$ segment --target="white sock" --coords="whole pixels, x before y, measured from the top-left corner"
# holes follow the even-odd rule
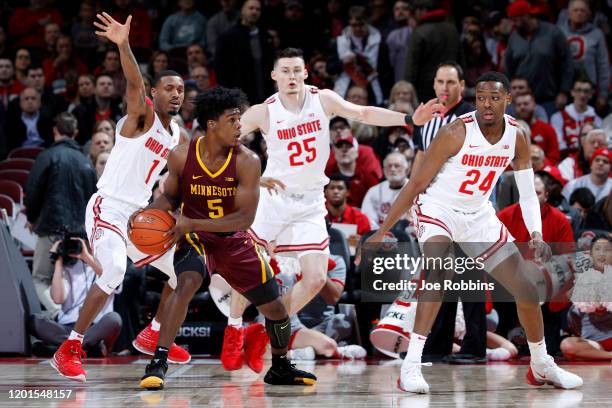
[[[540,362],[540,361],[544,360],[547,355],[546,343],[543,338],[541,341],[533,343],[528,341],[528,344],[532,360],[536,362]]]
[[[238,328],[242,327],[243,323],[243,321],[242,317],[234,318],[230,316],[229,318],[228,316],[228,325],[233,326]]]
[[[160,331],[160,326],[161,326],[160,322],[157,321],[156,318],[153,318],[152,322],[151,320],[151,329],[154,331]]]
[[[422,354],[427,337],[415,333],[411,333],[410,340],[408,347],[407,353],[404,361],[417,362],[421,362]]]
[[[81,334],[72,330],[69,336],[68,340],[77,340],[82,343],[83,341],[84,335]]]

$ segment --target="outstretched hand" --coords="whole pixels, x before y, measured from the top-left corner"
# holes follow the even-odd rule
[[[129,37],[130,25],[132,18],[130,14],[124,24],[121,24],[115,20],[106,12],[102,12],[102,14],[97,14],[97,17],[100,22],[96,21],[93,24],[102,31],[98,31],[94,32],[99,36],[104,37],[116,44],[120,44],[127,41]]]
[[[425,104],[421,103],[416,110],[412,116],[412,120],[415,125],[420,126],[431,120],[434,116],[439,115],[443,117],[446,111],[444,105],[440,103],[437,98],[433,98],[426,103]]]

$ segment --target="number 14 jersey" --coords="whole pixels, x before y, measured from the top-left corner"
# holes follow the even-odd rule
[[[322,189],[329,181],[324,172],[330,151],[329,120],[321,105],[319,90],[315,87],[305,85],[305,97],[303,107],[297,115],[289,111],[283,106],[278,93],[273,95],[265,101],[268,109],[269,119],[269,131],[264,136],[267,146],[268,161],[263,176],[277,179],[283,182],[289,191],[305,191]]]
[[[482,133],[476,119],[476,111],[460,116],[459,120],[463,120],[466,130],[465,140],[459,152],[445,163],[435,178],[423,194],[423,198],[434,200],[446,206],[459,211],[470,212],[478,211],[487,204],[492,191],[500,176],[513,161],[515,153],[516,137],[518,126],[515,119],[508,115],[504,115],[505,129],[501,139],[494,146],[488,142]]]

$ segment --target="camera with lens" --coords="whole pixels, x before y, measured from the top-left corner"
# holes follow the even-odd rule
[[[61,257],[65,266],[70,266],[75,264],[78,259],[70,255],[79,255],[82,251],[82,243],[78,238],[82,238],[82,234],[71,232],[68,228],[64,226],[57,231],[55,235],[55,241],[60,241],[56,252],[50,252],[50,258],[53,263],[59,258]]]

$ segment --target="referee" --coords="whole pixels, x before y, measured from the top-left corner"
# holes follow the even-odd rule
[[[424,152],[429,146],[441,127],[452,122],[459,116],[475,110],[475,107],[462,99],[462,94],[465,87],[464,74],[463,70],[459,64],[453,61],[447,61],[438,65],[433,85],[435,94],[438,99],[446,108],[446,114],[442,117],[435,117],[431,120],[422,126],[415,126],[413,136],[413,140],[416,151],[413,170],[418,169],[424,156]]]

